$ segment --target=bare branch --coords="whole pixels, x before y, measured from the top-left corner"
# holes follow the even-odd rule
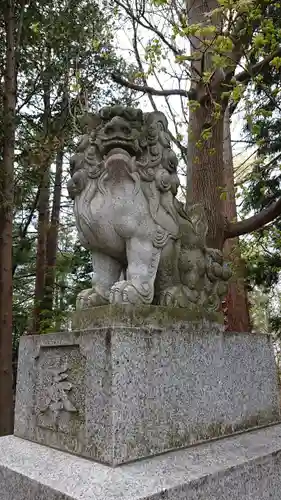
[[[23,249],[23,248],[28,230],[33,218],[36,209],[38,205],[38,201],[39,199],[41,186],[39,186],[36,193],[30,212],[26,221],[23,228],[20,229],[19,236],[19,242],[18,246],[15,251],[16,255],[20,254],[20,253]],[[16,271],[18,264],[17,259],[15,259],[12,270],[12,272],[13,278]]]
[[[144,15],[145,14],[144,10],[138,14],[138,16],[135,15],[131,6],[127,5],[127,6],[119,0],[115,0],[115,3],[125,11],[130,18],[144,28],[155,33],[168,48],[172,51],[174,55],[180,55],[184,52],[179,49],[172,43],[168,40],[166,38],[161,31],[160,31],[153,25],[151,23]],[[142,21],[141,16],[143,19]]]
[[[143,75],[142,79],[145,86],[147,86],[147,80],[144,75],[145,74],[143,66],[138,48],[137,25],[138,26],[134,19],[133,21],[132,19],[133,33],[134,33],[133,40],[133,46],[138,67],[140,71]],[[148,93],[147,95],[152,107],[155,111],[157,111],[157,107],[154,100],[152,96],[152,94]]]
[[[182,89],[175,89],[159,90],[149,86],[143,85],[139,85],[128,81],[124,79],[124,78],[117,74],[113,73],[111,76],[114,82],[124,86],[133,90],[157,96],[162,96],[167,97],[172,95],[176,95],[186,97],[187,99],[190,97],[189,92]]]
[[[33,88],[23,101],[20,101],[19,97],[18,100],[20,103],[17,108],[16,112],[18,113],[27,105],[28,105],[33,96],[37,93],[41,86],[41,83],[39,82],[41,76],[42,75],[38,74],[35,79],[33,83]]]
[[[261,61],[252,66],[250,66],[243,71],[239,73],[235,76],[236,80],[242,83],[246,83],[252,79],[253,77],[262,72],[262,70],[266,68],[272,60],[276,57],[280,57],[281,55],[281,46],[273,52],[267,56]]]
[[[169,130],[169,134],[172,141],[178,148],[180,150],[182,158],[185,164],[187,164],[187,149],[181,142],[177,137],[179,134],[178,126],[176,121],[176,117],[169,102],[169,100],[167,96],[165,96],[165,101],[175,127],[176,136],[174,136]],[[164,91],[163,86],[156,72],[154,70],[154,75],[160,88]]]
[[[235,223],[228,223],[225,232],[225,239],[233,238],[239,236],[250,233],[259,229],[271,222],[279,216],[281,215],[281,198],[275,202],[271,204],[260,212],[249,218]]]

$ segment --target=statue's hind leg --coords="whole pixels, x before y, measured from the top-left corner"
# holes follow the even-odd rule
[[[179,307],[187,308],[191,310],[197,307],[201,296],[200,292],[202,285],[202,279],[204,279],[204,261],[201,263],[201,254],[199,250],[190,249],[185,254],[182,250],[180,239],[176,241],[170,240],[163,250],[160,261],[156,281],[156,290],[154,303],[162,306]]]
[[[104,305],[109,303],[110,290],[112,286],[120,277],[122,270],[122,264],[115,259],[102,253],[96,251],[92,253],[93,273],[92,288],[84,290],[77,296],[77,308],[82,309],[94,306]]]
[[[143,239],[134,237],[128,240],[127,239],[126,249],[128,265],[126,275],[126,280],[115,283],[111,290],[110,299],[111,304],[112,303],[151,304],[154,296],[154,283],[161,253],[161,249],[154,247],[152,241],[148,239]]]
[[[163,305],[164,300],[164,296],[167,290],[177,287],[181,285],[179,270],[179,258],[181,246],[180,240],[169,239],[166,244],[162,250],[155,282],[155,289],[154,304]]]

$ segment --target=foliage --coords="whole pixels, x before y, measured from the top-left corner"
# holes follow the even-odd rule
[[[248,87],[245,97],[245,123],[244,130],[250,143],[255,145],[256,153],[252,168],[244,180],[240,190],[242,205],[241,209],[244,214],[257,212],[273,203],[281,197],[281,172],[280,168],[281,150],[281,109],[280,78],[280,57],[275,57],[266,68]],[[263,293],[268,295],[274,293],[278,296],[280,270],[281,272],[281,221],[279,217],[272,223],[245,240],[244,247],[244,253],[247,258],[248,279],[251,289],[258,287]],[[281,44],[281,5],[277,3],[268,6],[269,16],[265,25],[264,32],[257,33],[254,42],[259,51],[252,53],[250,58],[252,65],[257,63],[260,49],[265,54],[269,53],[273,44],[275,48]],[[268,306],[268,320],[269,328],[280,335],[281,330],[279,298],[274,298],[275,308]]]
[[[50,189],[49,206],[51,210],[55,168],[54,161],[56,153],[63,146],[66,154],[63,166],[62,196],[55,284],[55,302],[51,328],[67,328],[67,314],[73,307],[77,292],[88,284],[90,279],[90,256],[78,244],[73,220],[71,203],[66,194],[66,183],[68,176],[68,162],[73,146],[73,136],[80,134],[78,118],[87,109],[95,109],[103,105],[127,101],[132,105],[131,92],[108,82],[114,68],[128,75],[133,69],[115,53],[113,42],[115,26],[111,14],[105,9],[101,10],[95,2],[56,1],[44,0],[28,3],[16,2],[16,11],[18,43],[17,52],[17,97],[15,171],[15,194],[13,240],[14,306],[14,345],[15,349],[21,335],[30,331],[34,296],[35,268],[38,222],[38,200],[47,163],[51,162],[49,183]],[[47,119],[44,112],[46,92],[50,101]],[[0,54],[4,58],[3,37],[0,35]],[[3,28],[0,24],[0,33]]]
[[[278,163],[281,144],[278,132],[280,124],[279,109],[281,104],[279,83],[281,58],[280,4],[264,0],[220,0],[216,8],[193,22],[189,11],[178,10],[177,1],[153,0],[147,2],[113,1],[114,9],[100,9],[95,2],[67,0],[57,1],[44,0],[25,4],[16,1],[18,77],[14,226],[14,329],[16,338],[29,329],[34,291],[38,196],[46,163],[52,162],[63,140],[67,157],[71,153],[73,132],[80,133],[77,118],[87,108],[95,109],[106,103],[132,101],[131,93],[110,80],[111,72],[117,73],[128,81],[145,89],[149,78],[153,77],[174,121],[174,140],[186,163],[186,132],[182,129],[188,125],[188,116],[207,104],[210,110],[209,121],[205,123],[196,142],[198,152],[208,146],[210,157],[219,149],[212,141],[214,127],[219,121],[227,104],[234,110],[241,100],[246,103],[247,128],[252,140],[258,145],[258,159],[251,175],[242,187],[243,212],[258,211],[279,198],[281,189]],[[89,279],[89,256],[78,245],[75,237],[70,205],[65,196],[65,184],[63,185],[58,257],[56,271],[55,313],[52,327],[67,327],[66,314],[74,304],[74,297]],[[269,287],[277,282],[280,263],[278,252],[281,227],[278,220],[272,228],[260,231],[251,241],[251,252],[254,240],[258,250],[253,256],[246,245],[244,252],[248,259],[249,281],[253,284]],[[114,38],[117,23],[122,22],[122,12],[131,19],[137,68],[130,67],[114,52]],[[50,104],[47,126],[44,120],[44,92],[48,84]],[[169,95],[179,95],[182,115],[174,111]],[[140,54],[140,28],[150,32]],[[171,78],[176,82],[171,93],[159,75]],[[54,168],[52,165],[50,177],[50,193],[54,186]],[[188,47],[191,40],[199,42],[191,53]],[[68,175],[66,162],[63,171],[63,184]],[[224,186],[220,184],[217,188],[224,198]],[[154,107],[153,92],[147,92]],[[199,164],[194,155],[192,168]],[[0,36],[0,51],[3,56],[3,44]],[[262,246],[271,252],[264,253]]]

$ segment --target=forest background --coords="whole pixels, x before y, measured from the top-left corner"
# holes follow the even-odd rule
[[[0,435],[12,432],[13,400],[18,343],[21,335],[33,333],[42,334],[69,328],[69,311],[75,307],[75,299],[79,291],[91,285],[91,257],[78,243],[72,211],[72,203],[67,194],[66,183],[69,176],[69,159],[75,147],[75,140],[84,131],[79,117],[88,111],[94,111],[105,105],[119,103],[164,111],[168,115],[172,141],[179,158],[182,184],[179,195],[184,202],[203,204],[209,225],[208,244],[223,250],[234,271],[224,306],[226,330],[272,332],[279,353],[280,313],[281,225],[280,221],[281,95],[280,79],[281,57],[281,4],[265,0],[114,0],[110,1],[40,0],[1,0],[0,37],[0,162]]]

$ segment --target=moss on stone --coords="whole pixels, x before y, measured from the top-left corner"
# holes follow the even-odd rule
[[[106,305],[78,311],[72,314],[72,327],[74,330],[81,329],[87,329],[93,327],[116,326],[140,326],[138,327],[150,326],[163,328],[178,323],[194,322],[199,323],[205,320],[213,323],[222,324],[223,320],[222,316],[218,313],[211,313],[199,308],[192,310],[188,310],[184,308],[167,307],[159,306],[141,306],[119,305]]]
[[[172,422],[169,429],[164,430],[160,440],[148,439],[148,430],[144,425],[144,428],[136,430],[133,437],[127,438],[126,443],[126,454],[122,459],[121,463],[127,462],[128,459],[133,460],[153,455],[157,455],[168,451],[186,448],[197,444],[219,439],[244,432],[270,425],[275,424],[280,422],[280,418],[278,413],[271,410],[267,411],[259,412],[251,417],[246,418],[242,421],[236,424],[219,421],[208,424],[202,423],[203,424],[192,425],[184,431],[180,431],[176,425],[173,429]]]
[[[271,409],[268,411],[259,412],[252,416],[244,419],[240,422],[236,424],[230,424],[223,422],[214,422],[210,424],[199,424],[196,426],[192,425],[189,431],[184,433],[178,431],[177,429],[169,431],[167,438],[167,444],[169,449],[177,449],[203,442],[228,436],[255,429],[280,422],[280,416],[278,412]]]

